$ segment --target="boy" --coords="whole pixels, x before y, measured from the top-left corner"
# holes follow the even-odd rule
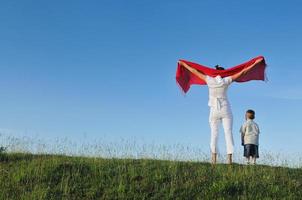
[[[246,122],[242,125],[240,129],[242,144],[244,147],[244,158],[245,156],[247,160],[247,164],[250,164],[251,158],[252,160],[252,164],[256,164],[256,158],[259,158],[258,148],[259,142],[259,133],[260,133],[258,125],[253,121],[255,117],[255,111],[251,110],[247,110],[245,116]]]

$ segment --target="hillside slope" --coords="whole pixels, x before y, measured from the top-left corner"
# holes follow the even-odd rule
[[[248,166],[235,164],[231,166],[220,164],[213,168],[209,163],[171,161],[141,159],[137,160],[133,159],[111,159],[76,157],[49,155],[13,154],[0,154],[0,199],[121,199],[215,199],[219,198],[226,199],[236,198],[245,199],[262,199],[266,198],[279,199],[298,199],[302,198],[302,169],[295,169],[278,167],[262,166]]]

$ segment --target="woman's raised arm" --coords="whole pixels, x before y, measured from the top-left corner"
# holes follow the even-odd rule
[[[179,60],[179,64],[187,69],[198,77],[204,81],[206,81],[206,75],[191,67],[184,62],[180,61]]]
[[[234,81],[235,81],[239,79],[243,76],[250,72],[252,68],[256,66],[256,65],[262,61],[263,61],[263,58],[260,58],[256,60],[256,62],[246,68],[245,68],[241,71],[231,76],[233,82]]]

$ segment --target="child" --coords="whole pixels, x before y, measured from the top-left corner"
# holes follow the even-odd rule
[[[246,122],[242,125],[240,129],[242,144],[244,147],[244,158],[245,156],[247,160],[247,164],[250,164],[251,158],[252,160],[252,164],[256,164],[256,158],[259,158],[258,148],[259,142],[259,133],[260,133],[258,125],[253,121],[255,117],[255,112],[252,110],[247,110],[245,116]]]

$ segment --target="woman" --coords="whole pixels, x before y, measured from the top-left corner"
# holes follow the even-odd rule
[[[230,164],[232,163],[232,155],[234,151],[234,145],[232,131],[233,117],[230,104],[227,97],[227,90],[229,85],[233,82],[240,79],[243,76],[250,72],[254,66],[255,66],[263,60],[263,58],[259,58],[254,63],[247,67],[243,69],[239,72],[231,76],[228,76],[223,78],[219,75],[215,77],[209,76],[191,67],[187,64],[185,62],[179,61],[179,64],[187,69],[202,80],[205,81],[208,86],[209,90],[209,100],[208,104],[210,108],[209,120],[211,131],[211,140],[210,144],[212,161],[213,164],[216,164],[217,158],[217,154],[218,128],[221,121],[222,123],[225,134],[226,147],[227,151],[227,163]],[[224,68],[217,66],[216,67],[217,70],[224,70]]]

